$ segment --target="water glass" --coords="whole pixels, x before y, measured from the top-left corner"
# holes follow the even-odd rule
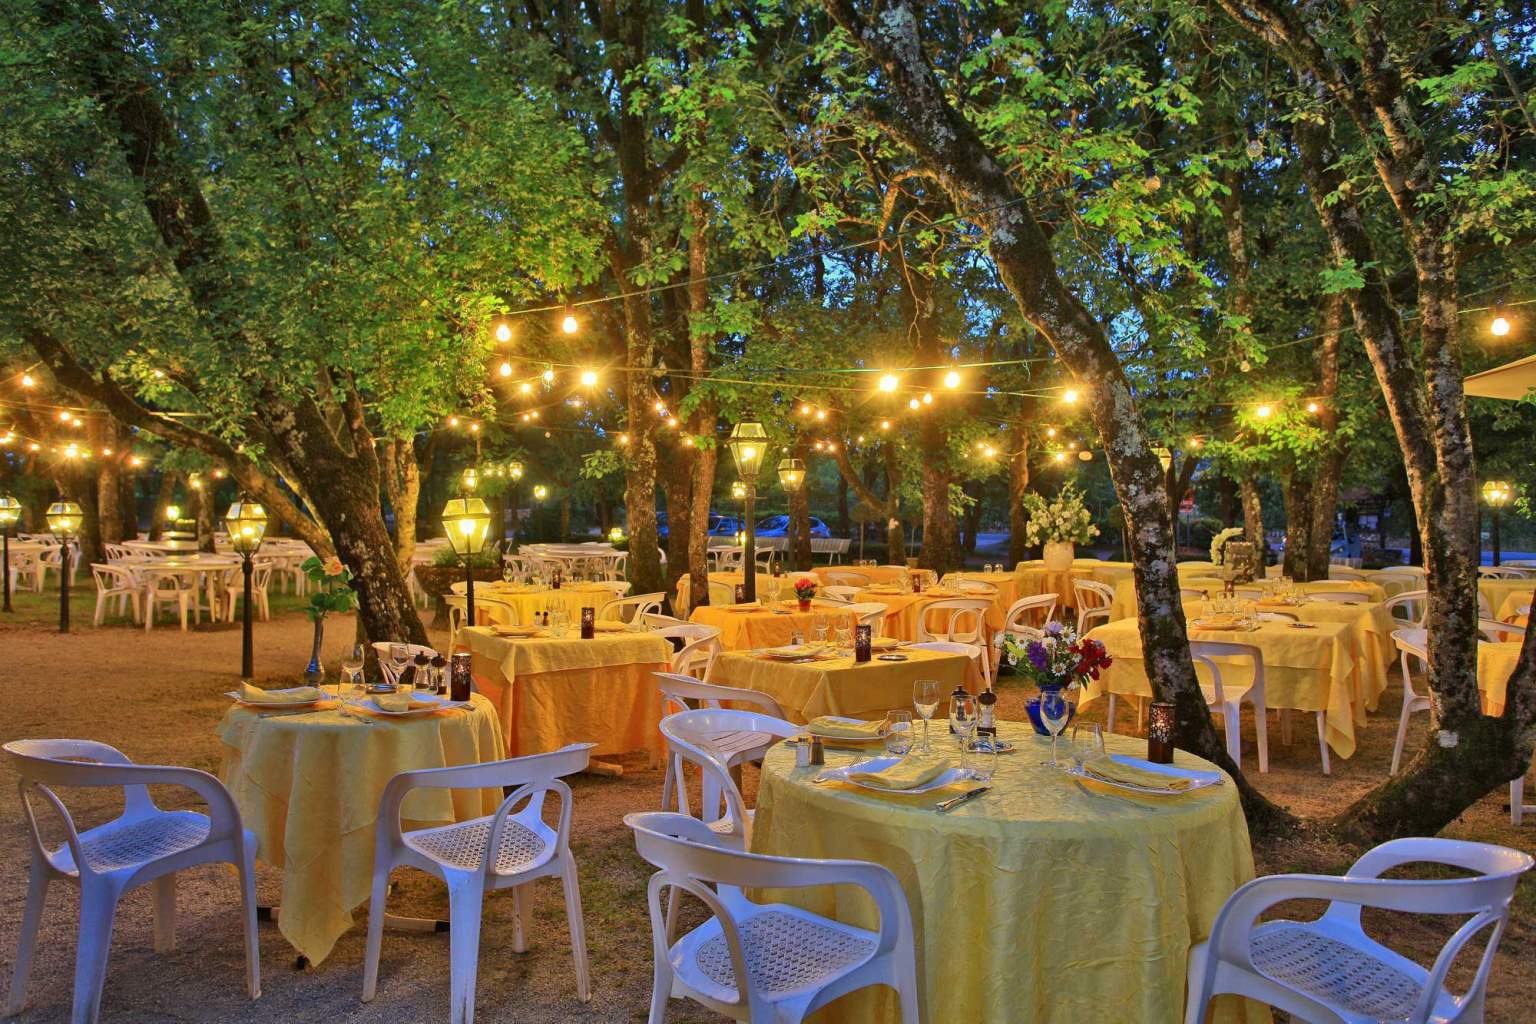
[[[838,626],[835,631],[835,645],[840,650],[845,650],[851,647],[850,629],[846,626]]]
[[[1000,754],[998,744],[994,741],[978,741],[970,745],[970,754],[969,767],[975,779],[982,782],[989,782],[995,774]]]
[[[919,679],[914,682],[914,693],[913,700],[915,709],[924,721],[923,737],[920,752],[927,754],[931,752],[929,734],[930,720],[937,710],[940,698],[940,687],[938,681],[929,679]]]
[[[884,739],[884,745],[886,753],[893,756],[903,756],[911,750],[913,741],[912,724],[912,712],[901,710],[892,710],[887,713],[886,720],[887,729]]]
[[[361,643],[353,645],[342,664],[343,674],[338,684],[338,699],[345,703],[355,696],[361,690],[365,663],[365,650]]]
[[[1078,721],[1073,727],[1071,739],[1072,743],[1071,752],[1072,761],[1076,769],[1081,772],[1085,763],[1106,753],[1102,729],[1099,723]]]
[[[949,721],[958,736],[960,755],[960,766],[963,770],[967,765],[968,751],[977,726],[977,706],[975,698],[967,693],[964,697],[956,696],[950,698]]]

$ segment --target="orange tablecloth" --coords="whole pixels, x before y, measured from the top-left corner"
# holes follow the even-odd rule
[[[471,653],[477,689],[496,705],[507,743],[507,757],[552,751],[572,742],[594,742],[593,755],[615,755],[645,749],[658,764],[664,744],[659,733],[660,699],[652,672],[669,670],[673,648],[665,638],[646,633],[599,633],[590,641],[577,637],[526,639],[499,637],[486,628],[467,628],[458,634]]]
[[[812,570],[826,583],[832,583],[836,581],[828,577],[828,572],[848,572],[860,574],[868,578],[871,584],[897,583],[901,580],[903,573],[916,572],[924,573],[927,579],[932,580],[934,575],[930,569],[908,570],[904,566],[884,565],[869,566],[845,565],[832,565],[828,566],[817,566]]]
[[[815,626],[826,625],[830,633],[840,626],[851,629],[857,623],[857,615],[846,610],[846,605],[819,599],[813,602],[811,612],[799,612],[794,601],[768,603],[761,607],[738,611],[732,609],[739,606],[705,606],[694,608],[689,617],[691,621],[721,629],[721,645],[727,650],[742,650],[790,644],[794,632],[799,631],[806,640],[814,639]]]
[[[1058,608],[1076,606],[1072,581],[1092,579],[1093,572],[1089,568],[1075,566],[1067,572],[1057,572],[1046,569],[1042,566],[1030,566],[1014,570],[1018,597],[1035,596],[1046,593],[1055,593],[1058,598]]]
[[[915,680],[936,679],[945,695],[967,680],[971,660],[960,655],[909,649],[902,652],[909,660],[894,662],[877,659],[858,665],[849,655],[802,663],[777,662],[747,652],[728,652],[717,659],[710,679],[714,683],[765,692],[776,699],[791,722],[804,723],[820,715],[841,715],[877,720],[891,710],[911,710]]]

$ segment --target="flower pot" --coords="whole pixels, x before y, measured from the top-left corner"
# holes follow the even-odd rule
[[[810,612],[812,608],[812,599],[798,599],[798,610],[801,612]]]
[[[1070,542],[1053,541],[1044,543],[1042,556],[1046,570],[1054,572],[1066,572],[1070,570],[1075,556],[1075,546]]]

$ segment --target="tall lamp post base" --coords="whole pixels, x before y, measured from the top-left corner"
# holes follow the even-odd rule
[[[246,554],[243,559],[242,656],[241,676],[245,680],[251,679],[254,673],[253,666],[252,586],[253,566],[251,556]]]

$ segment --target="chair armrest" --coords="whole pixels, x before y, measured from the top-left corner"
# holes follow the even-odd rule
[[[210,822],[210,839],[242,836],[243,824],[239,810],[230,792],[218,778],[200,770],[177,766],[125,765],[113,767],[113,771],[125,774],[121,784],[142,786],[155,785],[170,785],[190,790],[198,795],[208,805]]]

